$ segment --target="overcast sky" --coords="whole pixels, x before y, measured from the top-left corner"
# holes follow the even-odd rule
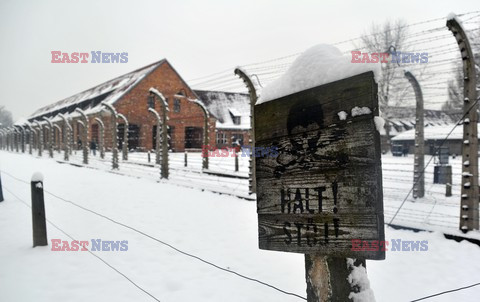
[[[0,0],[0,83],[0,103],[13,113],[15,119],[28,116],[40,107],[55,102],[120,75],[164,58],[170,61],[183,78],[187,80],[237,66],[299,52],[319,43],[332,43],[360,36],[373,22],[381,23],[388,19],[402,18],[411,23],[445,16],[452,11],[459,13],[479,10],[478,0],[464,1],[366,1],[260,0],[146,1],[88,1],[42,1]],[[51,64],[51,53],[54,49],[64,52],[128,52],[128,64]]]

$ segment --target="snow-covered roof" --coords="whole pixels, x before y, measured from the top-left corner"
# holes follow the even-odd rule
[[[131,72],[108,81],[84,91],[52,104],[41,108],[34,112],[28,119],[37,119],[49,115],[55,115],[59,113],[73,112],[76,107],[80,107],[90,113],[94,112],[101,107],[99,103],[104,102],[113,104],[124,95],[147,75],[164,62],[166,61],[164,59]]]
[[[447,124],[449,125],[435,126],[424,127],[424,140],[441,140],[445,139],[455,125],[456,124]],[[415,128],[407,131],[403,132],[392,138],[393,142],[394,141],[414,140],[415,134]],[[458,125],[448,137],[449,140],[463,140],[463,125]]]
[[[229,108],[229,112],[234,116],[241,116],[242,114],[235,108]]]
[[[250,100],[248,94],[213,91],[194,90],[194,92],[199,96],[200,100],[205,106],[211,115],[212,115],[217,119],[216,126],[217,129],[250,130]],[[238,125],[234,124],[233,117],[240,117],[240,124]]]

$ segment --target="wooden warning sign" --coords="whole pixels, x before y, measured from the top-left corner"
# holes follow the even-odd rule
[[[255,126],[256,148],[277,151],[261,153],[267,155],[256,158],[257,206],[259,229],[259,244],[261,249],[311,254],[371,259],[385,259],[385,253],[377,241],[384,241],[384,228],[380,136],[375,125],[374,116],[378,116],[377,85],[374,80],[372,71],[363,74],[300,92],[255,106]],[[368,241],[370,248],[366,250],[352,249],[352,240]],[[375,240],[380,248],[375,249]]]

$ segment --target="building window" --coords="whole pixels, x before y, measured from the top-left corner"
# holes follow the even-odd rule
[[[175,113],[176,111],[177,113],[180,112],[180,100],[175,98],[174,101],[173,108]]]
[[[227,137],[225,133],[221,132],[217,132],[216,137],[216,141],[217,145],[223,145],[227,144]]]
[[[234,125],[240,125],[241,123],[241,117],[239,116],[235,116],[234,115],[233,120]]]
[[[155,98],[153,96],[149,96],[148,101],[148,108],[156,109],[155,108]]]
[[[238,145],[242,146],[243,144],[243,134],[233,134],[232,137],[232,145]]]

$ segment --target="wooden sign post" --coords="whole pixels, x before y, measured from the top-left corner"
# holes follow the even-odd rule
[[[379,242],[384,240],[384,227],[380,135],[376,128],[375,117],[378,113],[377,85],[374,80],[372,71],[360,75],[303,91],[255,106],[255,122],[256,152],[256,173],[257,207],[259,230],[259,245],[261,249],[306,254],[308,301],[348,301],[349,291],[344,294],[345,287],[331,282],[347,282],[345,274],[348,270],[347,257],[357,259],[357,265],[365,259],[385,259],[385,251],[378,247]],[[377,248],[359,249],[352,246],[353,241],[371,244],[376,240]]]

